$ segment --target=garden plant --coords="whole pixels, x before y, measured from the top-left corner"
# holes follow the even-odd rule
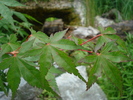
[[[86,91],[91,87],[93,83],[97,82],[101,77],[106,77],[107,81],[113,84],[113,85],[119,92],[120,96],[124,95],[123,94],[123,80],[120,69],[116,64],[122,62],[130,61],[131,58],[125,41],[123,41],[120,37],[116,35],[114,30],[109,27],[105,29],[99,28],[101,34],[88,40],[82,39],[77,38],[73,36],[69,37],[69,39],[65,39],[63,38],[68,29],[54,34],[49,37],[44,33],[39,31],[37,32],[31,27],[32,25],[26,19],[29,18],[35,21],[35,19],[24,14],[15,11],[7,7],[20,6],[25,6],[13,0],[9,1],[10,0],[0,0],[0,90],[3,91],[7,96],[10,88],[12,92],[12,99],[15,95],[21,80],[22,76],[26,82],[38,88],[44,89],[58,96],[58,94],[53,90],[57,88],[54,74],[59,70],[54,67],[54,63],[68,73],[72,73],[77,76],[86,83]],[[88,69],[88,82],[77,72],[79,71],[75,67],[79,65],[85,65],[90,66]],[[16,21],[18,20],[13,19],[13,15],[17,16],[17,17],[23,21],[20,22]],[[29,30],[29,35],[25,30]]]

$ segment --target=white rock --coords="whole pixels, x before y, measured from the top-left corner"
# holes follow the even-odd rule
[[[96,16],[95,19],[95,27],[103,27],[103,28],[113,24],[116,23],[114,21],[109,19],[100,17],[101,16]]]
[[[62,100],[107,100],[106,96],[99,86],[99,85],[95,83],[96,84],[93,84],[91,88],[87,91],[86,90],[86,84],[80,79],[76,76],[72,74],[66,73],[65,73],[60,76],[56,78],[57,85],[59,89],[61,97],[62,97]],[[86,68],[84,66],[80,66],[76,68],[78,69],[80,74],[87,80],[88,79],[86,71]]]
[[[88,27],[80,27],[76,28],[73,32],[74,35],[80,38],[84,39],[88,37],[93,37],[97,35],[99,32],[100,34],[99,30],[96,29],[90,26]]]
[[[7,97],[4,93],[5,92],[0,92],[0,100],[11,100],[12,94],[11,96],[11,91]]]

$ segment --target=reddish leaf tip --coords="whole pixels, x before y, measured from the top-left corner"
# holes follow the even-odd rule
[[[45,44],[48,45],[50,45],[50,43]]]

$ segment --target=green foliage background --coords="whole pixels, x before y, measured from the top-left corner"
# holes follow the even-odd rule
[[[86,8],[86,17],[87,21],[86,22],[86,26],[91,25],[93,26],[94,24],[94,16],[98,15],[102,15],[104,13],[108,12],[112,9],[116,9],[121,12],[119,13],[121,14],[123,19],[125,20],[129,20],[133,19],[133,1],[131,0],[84,0],[82,1]]]

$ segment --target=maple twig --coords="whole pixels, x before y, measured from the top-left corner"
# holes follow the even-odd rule
[[[45,44],[48,45],[50,45],[50,43]]]
[[[91,41],[97,38],[98,37],[103,35],[104,34],[100,34],[86,41],[79,45],[83,45],[90,41]]]
[[[9,54],[10,54],[14,56],[15,58],[19,52],[19,49],[22,47],[20,46],[19,48],[14,51],[6,53]],[[28,41],[29,39],[32,35],[33,34],[29,35],[27,39],[25,40]],[[9,42],[8,44],[10,44]],[[1,49],[0,48],[0,50],[1,50]]]
[[[69,36],[65,39],[69,39],[73,36]]]
[[[19,49],[22,47],[20,47],[14,51],[6,53],[9,54],[13,55],[13,57],[16,57],[19,52]]]
[[[32,35],[31,33],[26,40],[27,42],[29,39]]]
[[[19,52],[17,51],[14,51],[7,53],[13,55],[13,57],[16,57]]]
[[[79,49],[77,50],[84,51],[90,53],[94,53],[91,51]],[[100,53],[95,53],[98,55],[100,55]]]
[[[91,51],[79,49],[77,50],[84,51],[90,53],[94,53]]]

